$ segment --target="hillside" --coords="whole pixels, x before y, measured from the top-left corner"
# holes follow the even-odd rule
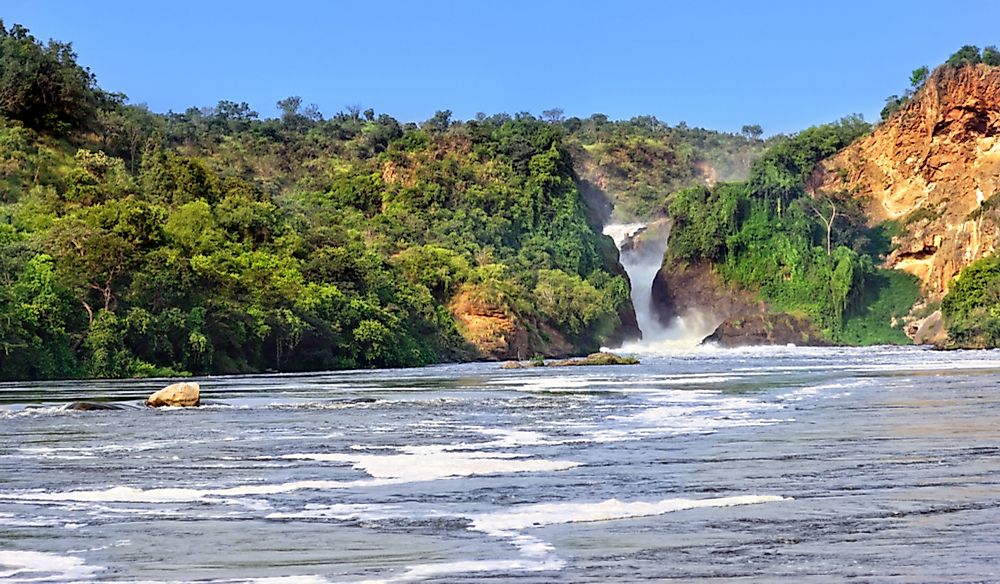
[[[890,98],[885,121],[872,129],[832,125],[811,128],[783,142],[774,143],[751,168],[748,182],[678,192],[669,197],[669,210],[675,226],[664,267],[653,287],[663,319],[694,314],[722,324],[711,339],[726,344],[770,342],[821,343],[905,342],[902,331],[918,342],[980,347],[1000,344],[1000,321],[994,315],[1000,307],[1000,280],[992,257],[1000,232],[995,195],[1000,185],[1000,52],[965,47],[928,77],[926,68],[914,72],[915,90]]]
[[[1000,68],[979,64],[966,64],[960,67],[944,66],[937,69],[904,107],[865,137],[822,163],[823,190],[845,190],[862,203],[871,225],[891,220],[896,225],[895,248],[886,258],[886,266],[916,275],[931,301],[941,301],[952,280],[965,266],[995,250],[999,233],[992,198],[1000,189]]]
[[[669,194],[688,187],[745,179],[752,164],[776,138],[763,140],[760,126],[746,125],[741,135],[689,127],[683,123],[672,127],[651,116],[643,116],[624,121],[614,121],[598,114],[584,120],[572,119],[563,121],[562,125],[568,133],[566,141],[571,153],[576,173],[581,180],[584,194],[591,196],[592,206],[601,210],[600,219],[606,222],[627,222],[635,220],[649,220],[667,213],[664,202]]]
[[[444,110],[422,124],[403,124],[388,115],[354,109],[327,118],[294,96],[280,102],[281,118],[263,120],[244,103],[228,102],[180,113],[157,114],[98,87],[94,76],[77,64],[69,44],[38,42],[25,28],[0,26],[0,338],[0,379],[107,377],[410,366],[446,361],[586,354],[635,328],[626,284],[612,240],[601,235],[578,190],[563,127],[526,115],[499,115],[458,123]]]

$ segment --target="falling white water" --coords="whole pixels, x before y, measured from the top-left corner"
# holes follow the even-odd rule
[[[608,224],[602,232],[613,239],[620,252],[620,261],[630,279],[632,300],[635,311],[637,323],[642,335],[641,342],[625,344],[622,349],[637,352],[658,352],[664,350],[690,349],[696,347],[702,339],[709,335],[717,324],[712,322],[701,313],[693,312],[674,318],[668,325],[664,325],[656,313],[652,297],[653,282],[661,266],[668,242],[669,231],[665,229],[652,231],[645,237],[638,235],[648,228],[646,224],[638,223]]]

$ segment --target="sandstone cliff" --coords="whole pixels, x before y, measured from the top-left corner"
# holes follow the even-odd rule
[[[886,266],[916,275],[930,301],[941,300],[954,276],[968,264],[995,250],[1000,234],[991,198],[1000,190],[1000,68],[969,64],[959,68],[945,66],[937,69],[908,104],[869,135],[823,163],[817,178],[824,191],[845,191],[862,200],[872,225],[891,220],[900,227],[893,239],[894,249],[886,258]]]
[[[540,354],[547,358],[566,357],[586,351],[576,347],[559,331],[515,314],[509,309],[492,303],[464,290],[458,293],[449,305],[449,309],[455,318],[462,335],[478,354],[474,357],[487,360],[527,359]]]

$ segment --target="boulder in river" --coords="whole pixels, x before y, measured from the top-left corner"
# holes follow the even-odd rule
[[[146,405],[152,407],[192,407],[200,405],[200,384],[193,382],[183,382],[170,385],[152,394],[146,401]]]

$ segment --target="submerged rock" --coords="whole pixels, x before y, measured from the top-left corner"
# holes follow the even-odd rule
[[[127,409],[125,406],[117,404],[93,402],[73,402],[62,407],[63,410],[72,411],[114,411]]]
[[[200,384],[193,382],[183,382],[170,385],[152,394],[146,401],[146,405],[150,407],[192,407],[200,405]]]
[[[562,366],[586,366],[609,365],[635,365],[640,363],[638,359],[633,356],[620,356],[612,353],[604,352],[597,352],[582,358],[549,362],[547,366],[559,367]]]

